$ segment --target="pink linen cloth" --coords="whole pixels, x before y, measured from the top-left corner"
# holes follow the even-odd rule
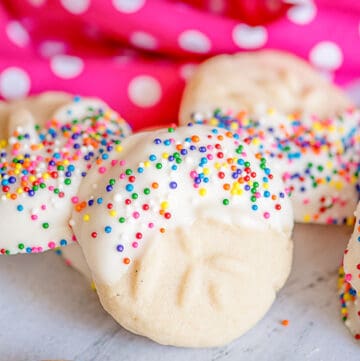
[[[290,51],[307,60],[326,76],[343,86],[353,87],[360,84],[360,2],[351,0],[192,0],[183,1],[159,0],[1,0],[0,5],[0,96],[5,99],[12,99],[49,90],[61,90],[83,95],[101,97],[126,118],[135,130],[144,127],[170,123],[176,119],[181,95],[187,79],[200,61],[219,53],[230,53],[268,48]]]

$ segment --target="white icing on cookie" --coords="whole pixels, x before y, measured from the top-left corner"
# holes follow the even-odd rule
[[[360,123],[360,110],[348,110],[337,117],[320,119],[315,116],[301,116],[294,114],[288,115],[271,110],[260,115],[251,117],[245,111],[235,114],[229,113],[223,113],[219,110],[211,114],[205,114],[195,113],[190,121],[201,124],[208,124],[228,129],[238,134],[240,138],[246,142],[254,152],[259,152],[271,162],[273,168],[281,174],[293,204],[296,221],[308,223],[353,224],[353,211],[356,206],[359,195]]]
[[[355,217],[356,217],[354,229],[346,249],[344,257],[344,264],[345,278],[347,282],[350,282],[353,287],[358,291],[360,290],[360,203],[359,203],[355,212]]]
[[[71,223],[95,276],[104,283],[113,283],[125,272],[132,260],[137,257],[148,241],[156,233],[180,227],[187,227],[199,218],[213,220],[226,224],[251,227],[264,230],[271,229],[290,236],[293,224],[292,209],[281,181],[261,156],[253,154],[247,145],[239,141],[229,132],[205,126],[192,126],[137,134],[122,141],[123,152],[101,173],[93,169],[84,180],[79,195],[79,202],[83,207],[78,207]]]
[[[8,128],[9,133],[0,143],[0,212],[7,217],[0,217],[0,226],[2,233],[0,244],[0,253],[7,254],[40,252],[70,243],[72,239],[72,232],[68,224],[73,204],[77,202],[77,192],[82,179],[93,164],[99,167],[105,162],[111,153],[116,153],[121,139],[130,132],[130,128],[123,119],[100,100],[75,97],[72,102],[59,108],[45,124],[39,125],[31,112],[23,108],[13,111]]]
[[[292,242],[290,238],[293,225],[292,207],[279,177],[261,155],[252,153],[249,147],[230,132],[202,125],[140,133],[129,137],[122,142],[123,151],[107,163],[102,170],[91,170],[83,182],[71,223],[91,270],[102,305],[122,326],[133,332],[147,336],[160,343],[196,347],[222,345],[241,335],[254,325],[270,307],[278,290],[282,287],[289,273],[292,259]]]
[[[338,284],[339,292],[339,297],[341,304],[341,315],[346,327],[347,327],[356,340],[360,340],[360,302],[356,290],[352,287],[350,283],[346,281],[344,271],[342,266],[339,271],[339,280],[338,278],[339,286]]]

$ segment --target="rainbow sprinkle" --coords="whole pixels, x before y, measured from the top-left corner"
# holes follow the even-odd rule
[[[338,273],[338,282],[339,298],[341,306],[341,316],[343,321],[347,326],[353,335],[356,340],[360,340],[360,310],[356,312],[355,306],[355,302],[357,298],[357,292],[346,279],[343,267],[341,266]]]
[[[245,111],[234,114],[217,110],[212,114],[208,116],[196,113],[192,117],[192,121],[197,124],[206,124],[230,130],[236,133],[254,151],[267,158],[282,175],[283,180],[294,204],[296,222],[315,222],[331,224],[343,224],[352,225],[354,221],[353,211],[359,198],[360,187],[359,182],[360,164],[359,160],[360,148],[360,111],[349,110],[341,116],[333,118],[320,119],[315,116],[301,117],[297,114],[284,115],[272,110],[261,116],[252,119]]]
[[[247,222],[247,216],[259,228],[263,223],[278,228],[291,234],[293,220],[290,204],[281,182],[273,173],[266,159],[260,154],[253,155],[246,145],[239,141],[239,136],[229,131],[203,126],[189,126],[138,134],[127,138],[123,143],[123,155],[110,161],[110,166],[103,170],[94,170],[84,181],[84,190],[85,196],[79,195],[80,200],[75,206],[75,211],[71,224],[81,243],[81,237],[85,237],[84,241],[109,247],[120,257],[122,265],[130,265],[137,251],[154,232],[166,233],[167,229],[181,226],[185,227],[196,219],[195,210],[201,209],[211,213],[217,220],[232,216],[235,222]],[[96,192],[89,192],[90,185],[95,186]]]
[[[360,241],[360,203],[359,203],[355,212],[355,220],[356,218],[354,229],[349,241],[347,248],[344,253],[344,257],[343,261],[346,269],[349,273],[345,274],[345,279],[347,282],[351,282],[354,287],[358,289],[359,288],[360,272],[360,266],[359,259],[360,255],[359,251]]]
[[[93,166],[101,168],[102,164],[109,158],[110,154],[115,153],[121,149],[121,140],[129,130],[126,122],[114,112],[103,107],[86,107],[86,116],[80,119],[72,118],[72,106],[81,106],[81,98],[75,97],[73,103],[66,106],[69,121],[63,122],[55,118],[48,120],[44,126],[36,125],[28,129],[24,127],[18,127],[9,138],[0,140],[0,182],[1,186],[0,205],[3,209],[3,213],[15,214],[17,223],[28,227],[28,238],[19,239],[16,230],[16,225],[7,223],[7,219],[1,223],[2,235],[0,242],[0,254],[31,253],[41,252],[45,250],[67,245],[71,239],[71,229],[66,230],[67,236],[59,233],[59,239],[49,239],[46,233],[60,227],[61,223],[67,224],[67,220],[57,210],[57,206],[69,201],[69,211],[71,207],[71,203],[75,204],[79,201],[76,195],[80,181]],[[38,239],[30,239],[39,235]]]

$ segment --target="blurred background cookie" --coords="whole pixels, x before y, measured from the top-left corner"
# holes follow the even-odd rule
[[[198,66],[188,82],[184,91],[180,107],[179,116],[181,122],[187,122],[193,112],[212,112],[218,108],[235,112],[246,109],[251,115],[272,107],[286,113],[297,112],[315,114],[320,118],[335,115],[351,106],[351,102],[342,91],[322,76],[303,60],[291,54],[278,51],[264,50],[250,53],[240,53],[233,55],[219,55],[211,58]]]

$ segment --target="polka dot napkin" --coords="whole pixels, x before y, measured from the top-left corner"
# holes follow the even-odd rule
[[[200,61],[215,54],[271,48],[288,50],[308,60],[324,75],[342,85],[349,86],[353,91],[360,87],[360,2],[349,0],[336,1],[332,0],[274,0],[270,1],[254,0],[195,0],[191,1],[151,0],[3,0],[0,4],[0,94],[2,98],[12,99],[51,89],[101,97],[128,119],[135,129],[170,122],[176,119],[180,97],[186,81]]]

